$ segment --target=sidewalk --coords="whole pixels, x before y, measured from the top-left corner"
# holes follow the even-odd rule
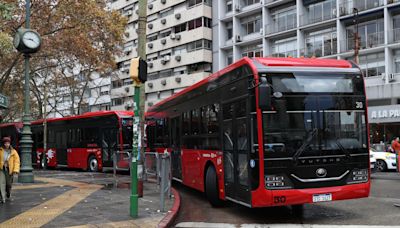
[[[149,182],[144,182],[144,197],[139,199],[139,215],[137,219],[133,219],[129,216],[130,190],[129,186],[130,182],[130,175],[118,175],[118,186],[114,187],[114,180],[112,174],[106,173],[90,173],[78,171],[69,171],[50,170],[46,171],[34,171],[35,183],[31,184],[26,184],[14,183],[11,199],[4,204],[0,204],[0,227],[155,227],[168,225],[170,220],[174,218],[178,209],[176,203],[179,205],[179,198],[176,191],[173,191],[178,200],[170,199],[166,198],[166,210],[170,210],[174,207],[173,212],[162,213],[159,211],[160,207],[160,195],[158,187],[155,183]]]

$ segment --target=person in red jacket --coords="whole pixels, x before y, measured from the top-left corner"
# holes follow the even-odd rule
[[[399,137],[395,137],[397,138],[392,142],[392,147],[395,152],[396,156],[397,160],[396,158],[396,163],[397,171],[400,172],[400,146]]]

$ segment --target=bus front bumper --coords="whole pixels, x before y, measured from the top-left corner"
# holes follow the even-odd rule
[[[321,188],[299,189],[277,190],[269,190],[260,188],[253,192],[252,197],[252,207],[262,207],[275,206],[294,205],[305,204],[321,202],[341,200],[361,198],[368,197],[370,190],[370,182],[358,184],[352,184],[341,186],[327,187]]]

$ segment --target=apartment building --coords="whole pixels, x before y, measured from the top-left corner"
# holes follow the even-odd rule
[[[400,136],[400,0],[213,0],[213,71],[219,70],[244,56],[253,57],[264,56],[289,57],[312,57],[354,60],[355,35],[357,28],[360,39],[359,64],[366,78],[367,94],[369,105],[369,121],[371,125],[371,143],[388,142],[395,136]]]
[[[147,42],[146,49],[148,65],[148,80],[145,84],[146,98],[146,108],[197,82],[206,77],[212,72],[212,21],[211,0],[149,0],[147,7]],[[118,10],[124,15],[128,16],[129,22],[126,31],[125,43],[123,49],[125,55],[117,57],[117,61],[119,70],[118,76],[111,79],[111,86],[110,93],[111,101],[110,106],[112,110],[128,110],[132,108],[133,95],[132,82],[129,77],[129,69],[130,59],[137,56],[138,0],[117,0],[112,2],[111,8]]]

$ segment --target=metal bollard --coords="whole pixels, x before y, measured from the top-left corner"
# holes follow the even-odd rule
[[[165,212],[165,192],[166,172],[165,155],[162,155],[161,158],[161,177],[160,196],[160,208],[161,212]]]

